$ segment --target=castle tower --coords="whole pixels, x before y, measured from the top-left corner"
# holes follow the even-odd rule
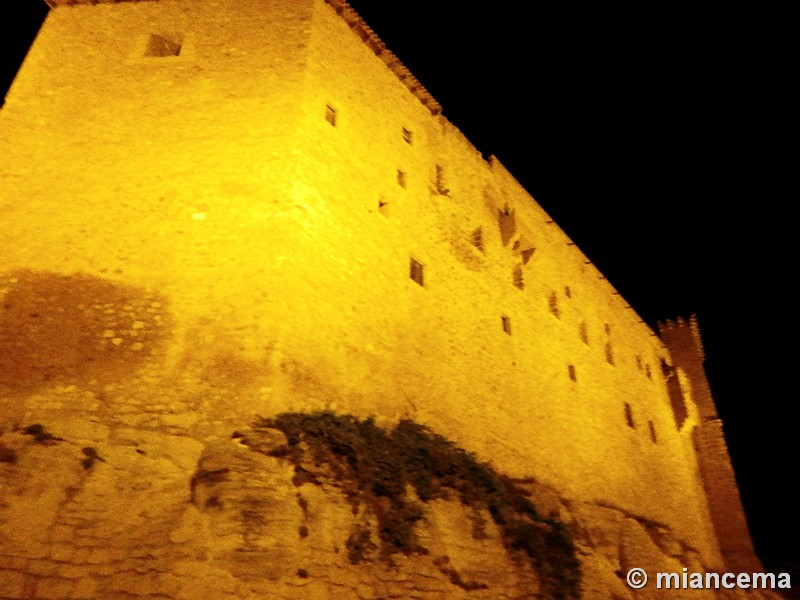
[[[699,412],[696,429],[691,435],[697,454],[700,473],[707,497],[717,537],[725,564],[732,570],[740,572],[759,572],[764,570],[755,554],[725,440],[722,421],[717,412],[703,367],[705,356],[696,316],[687,321],[680,319],[659,325],[660,336],[669,349],[674,362],[670,377],[673,381],[681,380],[679,396],[690,395]],[[680,408],[676,412],[676,419],[680,419]]]
[[[0,591],[10,598],[126,598],[135,591],[171,598],[358,597],[406,593],[429,598],[460,597],[471,586],[490,598],[531,592],[531,574],[514,566],[494,534],[469,525],[487,518],[433,502],[424,518],[437,563],[417,557],[401,578],[377,565],[354,572],[343,549],[354,514],[343,500],[297,479],[279,458],[239,446],[260,417],[325,409],[390,425],[409,418],[445,436],[523,486],[575,535],[583,561],[585,599],[626,594],[615,572],[644,564],[663,570],[724,568],[706,493],[705,441],[692,445],[691,426],[708,415],[702,390],[685,401],[685,416],[676,420],[674,383],[662,365],[680,366],[694,383],[689,359],[662,342],[496,158],[485,159],[442,114],[439,105],[343,0],[173,0],[105,2],[55,1],[0,114],[0,374],[0,479],[8,497],[21,498],[0,509]]]

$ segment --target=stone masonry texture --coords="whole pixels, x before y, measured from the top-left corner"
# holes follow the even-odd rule
[[[353,527],[375,528],[374,514],[355,514],[327,473],[317,473],[317,483],[298,482],[289,463],[239,443],[257,419],[289,411],[330,411],[375,419],[382,426],[409,418],[448,438],[526,487],[540,511],[565,522],[579,550],[585,599],[656,598],[657,592],[627,588],[623,574],[632,567],[681,572],[757,567],[720,427],[705,380],[696,326],[680,320],[655,334],[496,159],[482,156],[348,5],[340,0],[190,0],[63,2],[56,0],[0,112],[0,562],[0,599],[81,599],[536,598],[540,587],[533,572],[505,551],[492,525],[476,536],[472,525],[489,517],[445,499],[429,502],[417,527],[428,554],[349,562],[345,543]],[[769,592],[675,590],[671,598],[770,598]]]

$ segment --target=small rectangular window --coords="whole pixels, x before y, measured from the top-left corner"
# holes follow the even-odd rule
[[[633,416],[632,408],[630,404],[626,402],[624,406],[625,417],[627,425],[631,428],[635,428],[635,424]]]
[[[581,322],[580,326],[579,331],[580,338],[583,343],[587,345],[589,344],[588,329],[586,322]]]
[[[483,253],[485,253],[484,245],[483,240],[482,228],[479,227],[473,231],[470,238],[470,241],[473,246]]]
[[[412,145],[412,136],[413,136],[412,132],[404,127],[402,129],[402,136],[404,141],[410,145],[411,143]]]
[[[330,125],[335,127],[337,123],[337,112],[336,108],[328,104],[326,107],[325,115],[325,119]]]
[[[522,267],[518,265],[514,268],[513,273],[513,282],[514,286],[521,290],[524,289],[524,278],[523,274]]]
[[[149,40],[146,52],[146,56],[155,57],[179,56],[182,46],[183,36],[175,35],[163,35],[151,34]]]
[[[508,335],[512,335],[511,329],[510,318],[510,317],[504,315],[502,316],[501,317],[501,322],[503,331]]]
[[[558,303],[558,298],[556,292],[552,292],[549,297],[549,307],[550,311],[555,317],[560,318],[560,311]]]
[[[406,174],[405,172],[401,170],[397,170],[397,179],[398,185],[399,185],[404,188],[408,187],[407,186],[407,179]]]
[[[577,378],[575,369],[574,365],[568,365],[568,373],[570,378],[573,382],[577,382]]]
[[[502,245],[507,246],[516,233],[517,224],[516,223],[515,210],[510,209],[507,204],[503,210],[498,210],[498,222]]]
[[[416,260],[412,257],[410,260],[410,265],[409,274],[410,278],[419,285],[424,287],[424,268],[423,264]]]
[[[652,443],[656,444],[657,442],[657,436],[656,431],[654,425],[652,421],[648,421],[649,429],[650,436]]]
[[[435,190],[437,194],[445,196],[449,196],[450,190],[447,188],[444,168],[440,165],[436,165],[435,180]]]
[[[605,345],[605,359],[608,364],[612,365],[616,364],[614,362],[613,349],[611,343],[607,342]]]

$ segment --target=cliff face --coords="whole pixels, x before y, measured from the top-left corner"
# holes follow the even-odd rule
[[[48,424],[38,423],[5,432],[0,439],[0,480],[4,500],[0,513],[0,566],[1,598],[230,598],[502,598],[569,597],[574,590],[563,578],[555,584],[520,551],[510,550],[485,504],[464,505],[456,493],[422,501],[409,489],[422,510],[413,522],[414,551],[406,553],[382,549],[380,520],[374,505],[352,500],[359,490],[349,489],[336,470],[308,455],[293,463],[286,458],[290,443],[279,429],[244,426],[226,436],[207,420],[168,410],[157,402],[137,403],[119,387],[102,396],[73,387],[36,396],[48,409],[28,412],[31,418],[48,416]],[[621,577],[632,567],[644,565],[652,572],[707,571],[697,551],[681,544],[667,527],[648,522],[614,507],[566,501],[551,489],[529,480],[515,484],[550,523],[564,522],[581,564],[583,599],[651,597],[646,590],[632,592]],[[671,597],[771,597],[760,593],[671,590]]]
[[[252,597],[529,597],[550,584],[518,554],[528,542],[509,545],[496,515],[446,496],[421,499],[414,529],[424,552],[380,552],[382,507],[355,510],[340,478],[303,462],[308,481],[284,458],[243,443],[261,417],[326,410],[375,420],[388,429],[406,419],[431,428],[527,490],[543,521],[525,522],[535,540],[555,517],[577,546],[585,598],[630,597],[617,574],[633,566],[662,571],[724,567],[703,481],[705,471],[722,472],[699,460],[692,434],[708,407],[694,404],[692,386],[703,392],[695,357],[682,366],[686,381],[668,377],[672,354],[495,158],[484,159],[440,113],[438,106],[345,3],[316,1],[164,0],[153,2],[56,3],[0,114],[0,257],[0,473],[2,477],[0,598]]]

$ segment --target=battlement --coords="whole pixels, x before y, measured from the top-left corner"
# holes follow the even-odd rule
[[[377,35],[345,0],[325,0],[345,21],[358,36],[386,65],[398,78],[420,101],[433,115],[441,114],[441,106],[417,79],[402,63],[397,56],[389,50]]]
[[[661,338],[670,339],[672,344],[676,344],[678,339],[683,338],[688,342],[690,340],[702,363],[705,358],[705,351],[700,333],[696,315],[692,315],[689,319],[679,317],[674,320],[667,320],[663,322],[659,322],[657,325]],[[688,335],[692,336],[689,339]]]
[[[106,4],[115,4],[121,2],[157,2],[161,0],[44,0],[51,8],[55,8],[59,6],[89,5]]]

